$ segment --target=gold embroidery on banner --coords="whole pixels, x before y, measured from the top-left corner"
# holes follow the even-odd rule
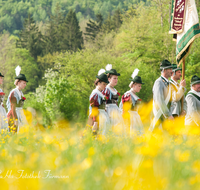
[[[182,46],[182,43],[184,43],[186,41],[186,38],[188,38],[189,35],[191,35],[191,33],[193,33],[193,31],[198,30],[200,29],[200,27],[197,27],[192,30],[191,30],[191,32],[187,34],[187,36],[184,37],[183,41],[178,46],[179,49]],[[196,24],[191,27],[195,26]],[[197,23],[198,24],[198,23]]]

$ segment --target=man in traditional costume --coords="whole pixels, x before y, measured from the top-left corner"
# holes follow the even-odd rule
[[[155,82],[153,88],[153,110],[154,118],[149,129],[151,131],[153,131],[159,119],[162,121],[164,121],[164,119],[173,119],[173,117],[171,113],[170,112],[170,105],[171,93],[171,89],[169,85],[169,81],[168,78],[172,76],[172,64],[167,60],[163,60],[160,65],[161,75]]]
[[[170,81],[171,87],[172,96],[172,100],[171,104],[170,111],[171,112],[173,117],[176,117],[180,115],[184,115],[186,114],[187,106],[185,99],[184,94],[186,91],[186,87],[185,89],[186,84],[185,80],[181,80],[180,84],[177,82],[179,81],[182,75],[181,70],[182,72],[182,69],[176,66],[178,65],[174,64],[173,65],[173,74]],[[181,99],[184,98],[184,101],[183,110],[181,113]]]
[[[194,126],[200,126],[200,78],[198,76],[194,75],[191,79],[191,89],[188,93],[186,97],[187,107],[187,113],[185,119],[185,125]]]

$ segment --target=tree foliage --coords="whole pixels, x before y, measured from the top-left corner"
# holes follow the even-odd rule
[[[84,33],[86,37],[86,38],[87,41],[91,40],[95,40],[95,39],[97,35],[100,31],[102,27],[103,21],[103,16],[101,14],[97,14],[96,17],[96,21],[94,21],[90,19],[89,20],[87,24],[86,22],[87,27],[86,25],[86,32]]]
[[[138,0],[109,0],[110,1],[100,0],[95,1],[93,0],[78,0],[74,1],[70,0],[69,1],[63,0],[32,0],[20,1],[1,1],[0,6],[0,33],[5,30],[12,34],[22,29],[24,20],[27,18],[28,14],[31,14],[36,22],[39,23],[41,22],[45,23],[50,20],[50,16],[56,14],[56,7],[58,3],[66,15],[71,9],[76,12],[78,16],[78,20],[91,19],[95,19],[95,15],[99,13],[103,15],[105,20],[109,14],[113,14],[115,10],[119,9],[122,10],[126,10],[134,4],[138,4]]]
[[[28,50],[33,58],[36,60],[37,60],[37,56],[41,56],[45,54],[45,50],[46,42],[45,36],[41,34],[41,33],[36,25],[35,21],[33,19],[29,14],[27,19],[25,19],[25,21],[23,25],[23,29],[21,30],[19,34],[19,38],[17,41],[17,47],[20,48],[24,48]]]
[[[80,30],[79,22],[78,21],[76,17],[76,13],[74,11],[70,10],[65,19],[64,25],[66,28],[67,29],[63,32],[64,36],[64,40],[65,38],[68,44],[68,50],[75,51],[79,50],[77,49],[82,49],[83,44],[83,40],[82,33]]]
[[[28,50],[23,48],[16,48],[16,42],[17,38],[14,36],[9,36],[9,34],[5,34],[0,37],[0,45],[1,49],[0,58],[1,62],[0,67],[0,72],[4,74],[4,82],[2,87],[5,93],[6,93],[6,97],[5,100],[6,100],[8,96],[10,91],[14,88],[15,88],[14,83],[16,74],[15,73],[15,69],[19,64],[22,68],[21,73],[25,74],[28,81],[26,88],[23,90],[24,94],[28,93],[29,92],[34,92],[36,88],[37,88],[39,84],[39,80],[41,77],[41,72],[38,67],[37,63],[35,61]]]
[[[86,29],[86,32],[84,33],[86,37],[86,41],[90,41],[94,42],[97,36],[100,32],[107,33],[108,33],[114,30],[115,31],[119,29],[122,23],[122,18],[121,13],[119,9],[117,9],[114,13],[112,17],[111,17],[110,13],[107,18],[107,19],[104,20],[102,15],[101,14],[97,14],[96,17],[96,21],[90,20],[85,24],[87,25],[85,29]]]

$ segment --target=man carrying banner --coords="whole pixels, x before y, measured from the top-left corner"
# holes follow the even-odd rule
[[[165,119],[173,119],[173,117],[169,110],[170,106],[171,93],[171,89],[170,87],[168,78],[172,76],[172,67],[171,63],[167,60],[163,60],[160,65],[161,75],[155,82],[153,88],[153,110],[154,118],[149,129],[151,131],[153,131],[159,119],[162,121]]]
[[[200,126],[200,78],[198,76],[194,75],[191,79],[191,89],[188,93],[186,97],[187,107],[187,114],[185,118],[185,125],[194,126]]]
[[[182,75],[181,71],[183,70],[175,65],[177,64],[172,64],[173,68],[173,74],[170,81],[171,87],[172,96],[172,100],[171,104],[170,111],[171,112],[173,117],[176,117],[180,115],[184,115],[186,114],[187,106],[186,102],[184,96],[184,94],[186,90],[185,86],[186,86],[185,78],[183,81],[182,79],[179,85],[178,80],[180,80],[180,79]],[[184,98],[184,100],[183,111],[181,111],[181,98]]]

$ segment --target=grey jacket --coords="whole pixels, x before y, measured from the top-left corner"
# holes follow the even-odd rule
[[[175,81],[171,80],[170,81],[171,88],[172,98],[170,110],[170,113],[175,114],[179,116],[181,113],[181,100],[184,95],[185,91],[186,93],[186,88],[183,87],[178,84],[178,86]],[[187,111],[187,104],[185,100],[185,96],[184,99],[184,101],[183,110]]]
[[[154,106],[153,104],[154,108],[152,108],[157,110],[161,109],[162,115],[166,118],[170,116],[171,116],[170,110],[168,108],[167,103],[166,105],[165,100],[169,92],[169,88],[170,88],[167,81],[162,77],[162,76],[158,78],[155,82],[153,88],[153,94]],[[155,113],[154,111],[154,115],[155,117]]]
[[[195,93],[195,95],[198,94],[194,91],[193,90],[189,91],[189,92],[186,97],[187,107],[187,113],[185,119],[185,125],[195,125],[199,126],[200,124],[200,97],[196,97],[193,95],[189,93]]]

